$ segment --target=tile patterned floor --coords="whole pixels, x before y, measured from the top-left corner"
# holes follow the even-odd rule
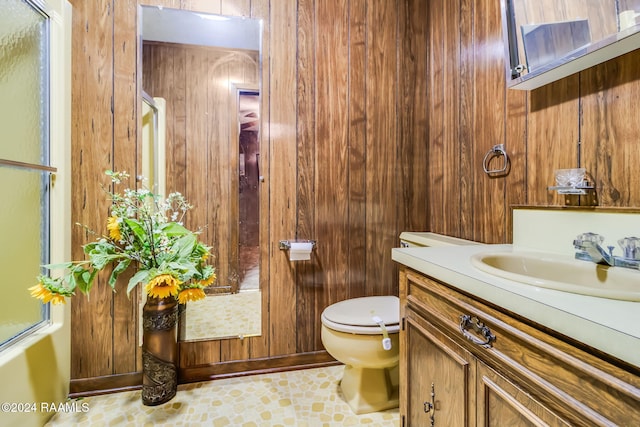
[[[284,426],[307,427],[367,426],[372,427],[399,427],[398,409],[369,414],[355,415],[344,401],[338,387],[343,366],[327,367],[210,381],[179,386],[178,395],[168,403],[155,407],[142,406],[139,391],[129,392],[86,398],[81,401],[89,406],[88,412],[58,413],[46,426],[60,426],[195,426],[273,427]]]

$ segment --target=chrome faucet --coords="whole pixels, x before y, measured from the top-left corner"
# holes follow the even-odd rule
[[[577,236],[573,243],[574,247],[578,250],[575,255],[576,259],[584,260],[605,265],[636,269],[640,269],[640,239],[635,237],[629,237],[619,240],[618,243],[624,252],[622,257],[613,255],[614,246],[608,246],[606,251],[601,245],[604,240],[604,237],[595,233],[588,232]]]

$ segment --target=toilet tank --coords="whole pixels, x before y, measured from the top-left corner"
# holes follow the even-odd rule
[[[400,247],[420,247],[443,246],[472,245],[482,244],[477,242],[448,236],[430,232],[402,232],[400,235]]]

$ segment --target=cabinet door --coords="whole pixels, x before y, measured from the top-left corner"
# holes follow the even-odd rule
[[[409,427],[437,426],[448,427],[460,427],[475,426],[475,414],[473,409],[475,405],[475,358],[443,335],[427,322],[412,320],[410,315],[406,321],[405,339],[404,344],[407,350],[406,373],[406,388],[407,404],[405,425]]]
[[[477,376],[478,380],[477,387],[477,403],[478,425],[482,427],[526,426],[569,426],[570,424],[564,421],[532,398],[530,394],[506,379],[480,361],[477,361]]]

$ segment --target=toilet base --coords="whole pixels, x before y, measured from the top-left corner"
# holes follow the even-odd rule
[[[399,406],[398,366],[390,368],[375,369],[369,368],[357,368],[349,365],[345,365],[343,377],[340,383],[340,387],[345,399],[355,414],[362,414],[395,408]]]

